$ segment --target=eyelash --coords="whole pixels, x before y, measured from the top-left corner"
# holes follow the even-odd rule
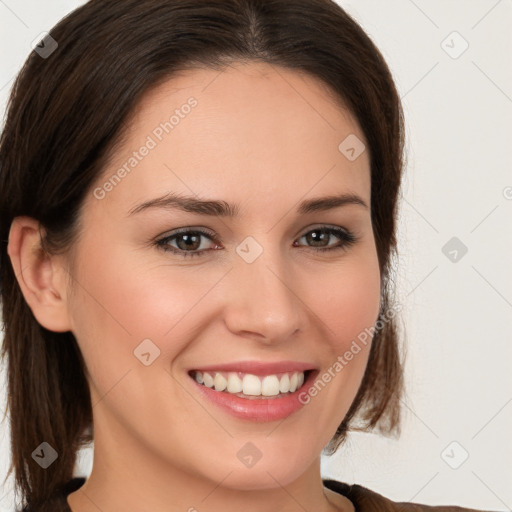
[[[215,241],[212,233],[199,229],[182,228],[170,235],[160,239],[155,242],[156,246],[166,252],[170,252],[185,257],[202,256],[211,249],[192,252],[193,251],[185,251],[168,246],[169,241],[181,235],[185,234],[202,235],[208,238],[212,241]],[[338,236],[342,241],[340,245],[329,247],[318,248],[312,247],[312,249],[319,252],[332,251],[348,248],[357,242],[358,238],[351,232],[347,230],[339,228],[327,226],[322,226],[309,231],[300,237],[301,238],[312,232],[319,231]]]

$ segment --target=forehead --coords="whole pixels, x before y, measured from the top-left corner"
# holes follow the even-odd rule
[[[116,149],[99,184],[103,183],[123,167],[122,179],[112,187],[103,204],[122,202],[125,211],[139,200],[167,191],[175,191],[207,197],[214,195],[223,199],[240,199],[240,194],[260,198],[261,202],[287,199],[294,203],[302,196],[330,192],[354,192],[369,198],[370,187],[369,156],[367,150],[351,162],[338,147],[348,137],[355,137],[366,146],[364,136],[354,116],[322,81],[297,71],[262,63],[236,63],[220,71],[205,68],[182,71],[146,93],[127,121],[127,129],[122,144]],[[137,156],[144,147],[150,148]]]

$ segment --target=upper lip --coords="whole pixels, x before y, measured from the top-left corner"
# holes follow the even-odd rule
[[[229,363],[219,364],[197,367],[191,370],[202,371],[200,372],[217,370],[219,371],[248,373],[256,375],[270,375],[280,373],[311,370],[316,369],[312,363],[293,361],[261,362],[262,361],[241,361]]]

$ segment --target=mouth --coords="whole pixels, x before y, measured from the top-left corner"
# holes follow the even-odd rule
[[[309,363],[290,360],[273,362],[255,361],[241,361],[193,368],[188,371],[189,380],[199,399],[225,413],[240,420],[255,422],[270,422],[280,420],[299,413],[309,401],[303,400],[303,396],[320,373],[320,369]]]
[[[215,392],[230,395],[249,400],[278,399],[292,395],[301,389],[305,382],[310,382],[312,373],[319,373],[314,368],[304,370],[298,370],[273,373],[264,373],[260,370],[253,373],[240,371],[206,370],[191,370],[187,373],[196,383]]]

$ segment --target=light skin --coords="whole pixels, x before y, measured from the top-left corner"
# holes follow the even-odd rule
[[[11,227],[8,250],[21,289],[38,322],[49,330],[74,333],[86,363],[94,416],[94,466],[83,487],[67,497],[73,512],[118,510],[163,512],[195,510],[213,512],[310,511],[354,511],[350,500],[322,486],[319,457],[353,402],[367,363],[369,343],[303,408],[281,421],[257,422],[235,418],[201,397],[187,371],[192,368],[243,360],[311,362],[323,375],[364,329],[374,325],[379,312],[380,276],[370,212],[370,163],[368,150],[351,162],[337,148],[350,133],[366,143],[356,119],[330,96],[325,86],[311,76],[261,63],[237,63],[220,72],[201,68],[174,77],[145,95],[130,120],[127,136],[94,186],[102,186],[170,115],[192,96],[199,102],[102,200],[88,193],[82,211],[83,232],[70,253],[51,257],[38,252],[38,222],[19,216]],[[235,218],[203,215],[171,209],[151,208],[129,215],[133,207],[169,192],[238,204],[240,210]],[[351,203],[336,208],[299,215],[296,208],[304,200],[339,194],[356,194],[366,205]],[[183,227],[212,231],[214,237],[200,236],[196,245],[186,246],[182,236],[166,243],[180,252],[203,252],[201,256],[183,257],[151,244]],[[336,250],[320,252],[315,247],[334,247],[344,240],[327,233],[316,244],[311,234],[326,226],[345,229],[358,236],[355,243]],[[161,354],[147,367],[133,353],[142,340],[150,338]],[[264,251],[249,264],[235,250],[250,235]],[[236,455],[250,441],[262,453],[259,461],[249,469]]]

